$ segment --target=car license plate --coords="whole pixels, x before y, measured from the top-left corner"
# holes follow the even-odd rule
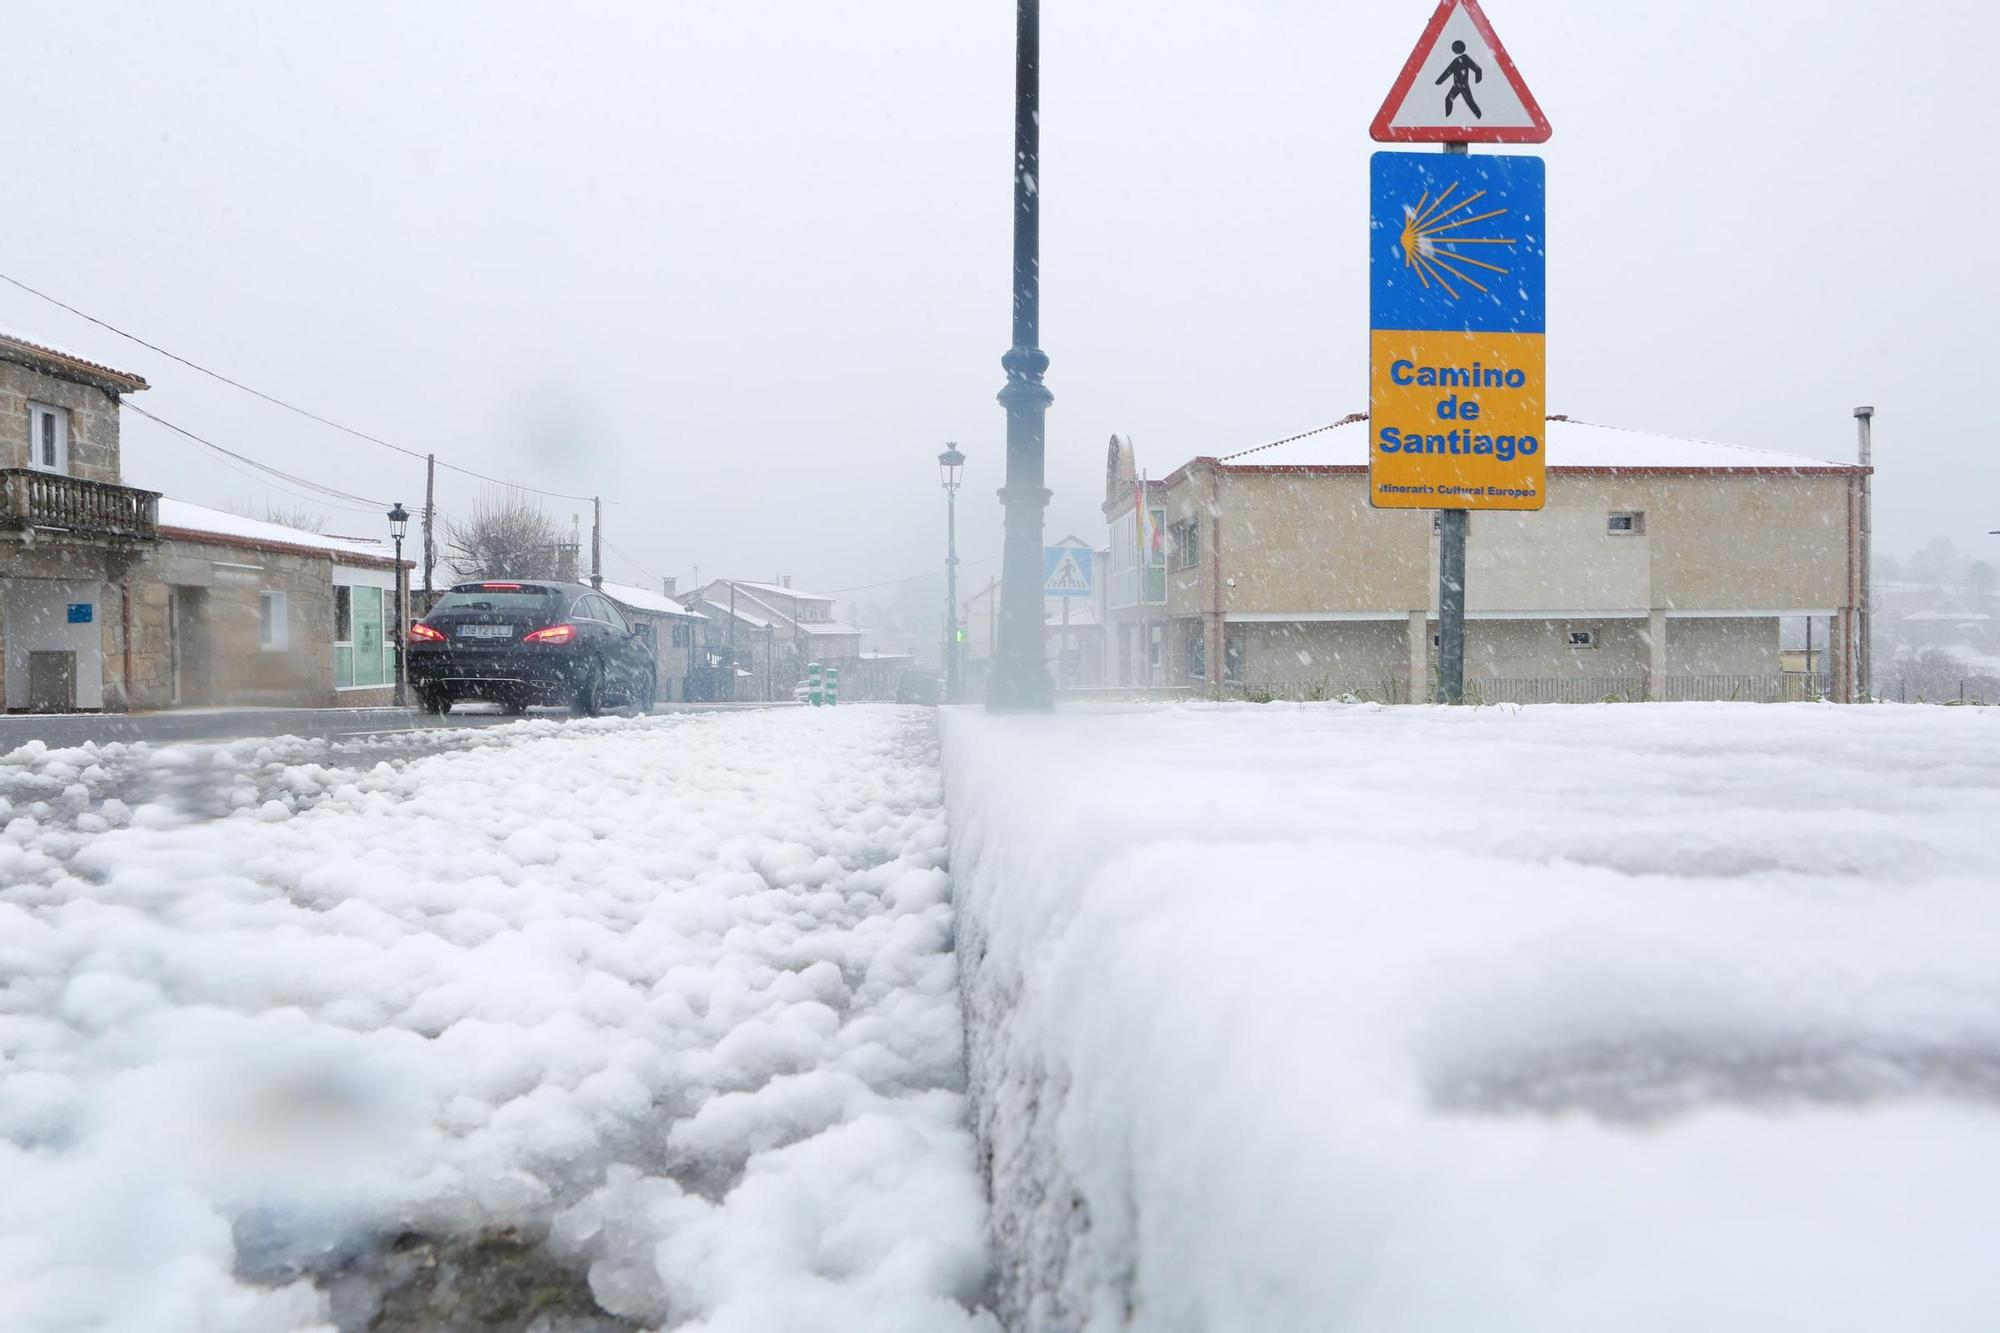
[[[504,625],[461,625],[458,629],[458,637],[466,639],[511,639],[514,635],[513,627]]]

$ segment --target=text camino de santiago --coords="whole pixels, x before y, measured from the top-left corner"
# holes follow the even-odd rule
[[[1409,432],[1394,426],[1381,426],[1378,435],[1378,447],[1385,453],[1490,455],[1502,462],[1537,454],[1541,443],[1535,435],[1493,435],[1453,429],[1444,433]],[[1487,389],[1523,389],[1527,380],[1522,370],[1482,368],[1476,361],[1470,368],[1418,366],[1407,360],[1397,360],[1390,368],[1391,381],[1400,386]],[[1471,423],[1479,420],[1482,404],[1476,400],[1461,401],[1455,392],[1436,403],[1437,418]]]

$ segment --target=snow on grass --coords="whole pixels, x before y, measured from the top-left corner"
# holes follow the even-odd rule
[[[95,752],[20,751],[0,779],[0,1329],[261,1330],[327,1327],[327,1300],[309,1276],[402,1229],[457,1235],[505,1224],[547,1229],[551,1249],[587,1268],[600,1305],[651,1326],[754,1331],[806,1326],[963,1331],[985,1280],[981,1188],[964,1119],[962,1051],[939,785],[926,713],[861,708],[499,728],[472,746],[355,771],[297,743],[121,750],[91,773]]]
[[[1018,1328],[1559,1331],[1991,1329],[2000,1317],[2000,1276],[1985,1256],[2000,1206],[2000,712],[1970,709],[1689,704],[1541,708],[1185,707],[998,719],[948,710],[944,743],[977,1124],[991,1159],[1002,1312]]]

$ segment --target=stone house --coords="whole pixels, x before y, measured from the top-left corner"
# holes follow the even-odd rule
[[[840,669],[845,678],[856,681],[861,675],[861,629],[834,618],[834,597],[793,589],[787,576],[776,583],[715,579],[692,595],[697,606],[711,622],[710,650],[726,657],[733,651],[738,663],[738,699],[787,699],[811,662]]]
[[[0,333],[0,661],[4,661],[4,706],[9,711],[119,710],[128,706],[127,671],[134,573],[158,543],[156,493],[123,486],[119,436],[121,396],[148,388],[145,379],[20,335]]]
[[[598,590],[617,605],[626,618],[651,644],[655,657],[659,700],[687,700],[689,683],[701,667],[706,618],[663,593],[607,581],[599,583]],[[694,697],[699,697],[704,692],[698,687]]]
[[[398,569],[390,548],[379,542],[329,536],[254,520],[169,499],[159,500],[159,546],[134,577],[130,664],[131,698],[133,708],[220,705],[315,707],[379,706],[391,703],[401,627],[397,613]]]
[[[1863,467],[1767,451],[1648,435],[1550,417],[1548,503],[1539,513],[1472,513],[1467,560],[1467,692],[1472,699],[1781,698],[1803,694],[1779,661],[1781,619],[1811,617],[1819,643],[1849,642],[1859,586],[1858,512]],[[1113,656],[1121,684],[1145,678],[1145,627],[1163,625],[1164,684],[1313,695],[1354,691],[1388,699],[1429,698],[1434,673],[1438,544],[1434,513],[1369,506],[1366,429],[1332,431],[1279,446],[1191,461],[1149,489],[1148,501],[1166,520],[1165,585],[1159,606],[1142,599],[1128,445],[1113,438],[1104,510],[1111,532]],[[1852,664],[1838,650],[1830,655],[1833,697],[1853,698]]]

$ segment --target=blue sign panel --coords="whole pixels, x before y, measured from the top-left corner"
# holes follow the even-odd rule
[[[1051,597],[1089,597],[1092,593],[1093,558],[1090,549],[1083,547],[1056,546],[1044,548],[1044,594]]]
[[[76,603],[67,605],[67,624],[86,624],[93,623],[94,615],[94,605],[87,603]]]
[[[1537,156],[1378,152],[1372,158],[1371,258],[1371,325],[1372,329],[1545,334],[1545,163]]]

